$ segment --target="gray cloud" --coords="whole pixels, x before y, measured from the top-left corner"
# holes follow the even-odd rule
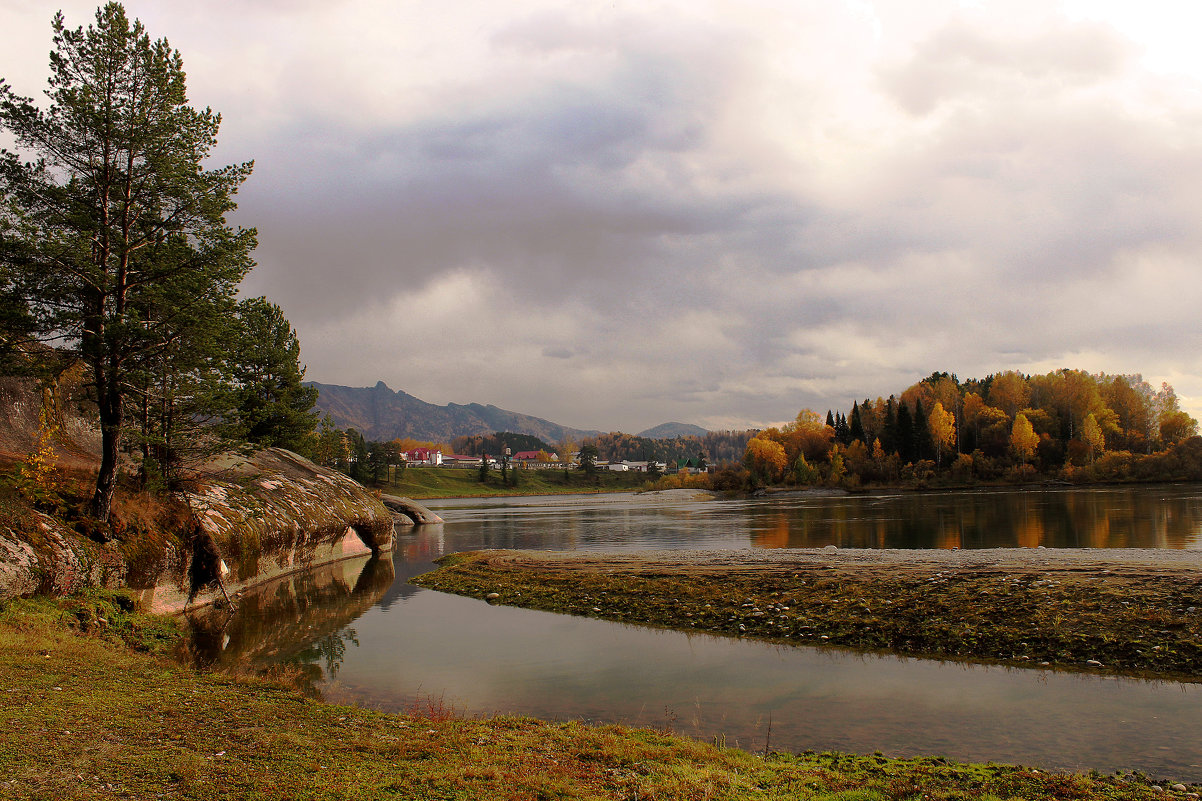
[[[978,377],[1000,369],[1048,370],[1067,365],[1173,381],[1191,409],[1202,408],[1196,269],[1202,250],[1196,219],[1202,178],[1200,75],[1166,77],[1143,67],[1140,46],[1119,29],[998,2],[949,12],[938,2],[908,4],[903,20],[883,5],[850,11],[840,5],[658,8],[604,2],[568,9],[532,1],[512,8],[466,2],[454,12],[421,2],[394,10],[347,0],[338,7],[230,4],[247,23],[231,30],[181,2],[130,7],[183,51],[195,97],[227,114],[219,158],[257,160],[240,200],[239,220],[260,229],[259,263],[246,288],[279,301],[300,333],[310,378],[366,386],[381,380],[432,402],[487,402],[581,427],[636,431],[673,418],[715,426],[762,424],[899,390],[937,369]],[[28,36],[47,36],[45,19]]]

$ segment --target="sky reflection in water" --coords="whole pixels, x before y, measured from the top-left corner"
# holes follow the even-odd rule
[[[282,601],[298,637],[294,650],[279,648],[257,660],[295,659],[307,631],[340,641],[305,653],[324,698],[398,711],[434,703],[469,715],[507,713],[663,727],[704,739],[718,738],[747,749],[882,751],[891,755],[942,754],[956,759],[1001,761],[1067,769],[1139,769],[1157,776],[1202,780],[1202,756],[1196,720],[1202,719],[1202,686],[947,663],[815,648],[786,648],[745,640],[669,631],[499,606],[422,589],[405,583],[444,553],[480,548],[624,549],[692,547],[978,547],[1046,545],[1050,547],[1198,547],[1202,502],[1193,489],[1157,488],[1019,493],[944,493],[935,495],[655,504],[629,498],[517,499],[502,504],[452,500],[435,504],[446,525],[400,530],[390,572],[373,566],[370,580],[348,575],[316,585],[344,588],[346,602]],[[226,644],[230,660],[241,650],[254,651],[252,630],[278,629],[265,605],[246,641]]]

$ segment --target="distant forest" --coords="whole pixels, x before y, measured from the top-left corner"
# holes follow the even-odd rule
[[[1174,390],[1166,383],[1155,389],[1139,375],[1094,374],[1066,368],[1039,376],[1009,371],[961,382],[954,374],[935,373],[897,395],[854,402],[849,412],[828,410],[825,421],[811,410],[803,410],[790,425],[761,431],[750,441],[743,461],[755,480],[768,483],[837,484],[920,482],[940,476],[959,481],[1032,478],[1038,475],[1073,481],[1202,478],[1202,445],[1196,421],[1181,409]]]
[[[737,464],[742,461],[748,441],[754,436],[754,431],[707,432],[704,436],[683,436],[667,439],[655,439],[617,432],[588,437],[579,442],[568,439],[555,443],[546,443],[533,436],[503,432],[486,435],[457,437],[450,443],[454,452],[467,455],[498,454],[507,446],[514,451],[544,451],[557,454],[562,458],[584,446],[591,445],[597,448],[598,458],[603,461],[657,461],[667,463],[690,459],[695,461],[701,459],[711,465]]]
[[[755,431],[717,431],[707,433],[703,436],[682,436],[669,439],[652,439],[616,432],[586,438],[582,444],[591,444],[597,447],[600,459],[612,461],[658,461],[666,463],[688,459],[701,460],[710,465],[726,465],[739,463],[743,458],[748,443]]]
[[[514,453],[526,451],[544,451],[549,454],[556,453],[556,446],[541,441],[537,436],[506,432],[497,432],[492,434],[484,435],[461,436],[453,439],[450,446],[454,454],[477,456],[487,454],[497,456],[502,454],[507,446]]]

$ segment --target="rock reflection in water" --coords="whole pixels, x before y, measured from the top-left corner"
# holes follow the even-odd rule
[[[391,554],[380,557],[364,557],[346,560],[280,579],[243,594],[237,601],[236,611],[206,607],[188,616],[191,658],[198,667],[213,668],[253,665],[263,668],[291,661],[299,663],[307,690],[316,695],[315,684],[323,679],[335,676],[346,654],[347,645],[359,646],[354,630],[345,627],[379,602],[396,578]]]

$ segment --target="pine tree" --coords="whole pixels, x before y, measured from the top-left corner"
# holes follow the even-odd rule
[[[850,418],[849,431],[849,436],[852,441],[858,440],[864,442],[866,438],[864,427],[861,418],[860,409],[859,404],[853,401],[853,407]]]
[[[921,399],[917,399],[912,421],[913,425],[913,451],[915,460],[930,459],[934,456],[928,416],[923,407]]]
[[[303,385],[305,368],[299,364],[300,346],[294,331],[278,306],[260,297],[241,301],[236,309],[235,342],[232,356],[233,399],[230,419],[242,439],[261,447],[281,447],[303,452],[317,421],[317,413],[313,410],[318,394],[317,388]]]
[[[903,464],[912,462],[916,460],[914,432],[913,423],[908,405],[905,402],[898,404],[896,429],[897,451]]]
[[[880,438],[885,453],[897,453],[900,449],[899,425],[897,405],[894,395],[890,395],[886,403],[885,412],[885,418]]]
[[[163,39],[152,43],[140,21],[130,22],[120,4],[111,2],[97,12],[94,26],[70,30],[60,12],[54,18],[47,111],[0,85],[0,124],[34,159],[26,162],[8,151],[0,155],[0,179],[22,241],[19,254],[6,246],[0,253],[8,268],[18,256],[21,269],[38,288],[29,308],[43,336],[75,352],[85,362],[98,405],[102,454],[92,506],[98,520],[109,519],[131,380],[185,332],[197,309],[233,297],[238,282],[250,267],[256,232],[228,227],[224,216],[235,208],[234,193],[251,172],[251,163],[208,170],[203,166],[215,144],[221,118],[208,109],[198,111],[188,106],[182,58]]]

